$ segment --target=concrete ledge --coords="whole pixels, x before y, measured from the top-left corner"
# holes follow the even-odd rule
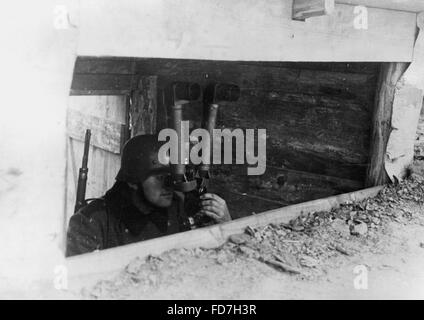
[[[222,0],[185,0],[183,4],[170,0],[141,1],[123,0],[116,2],[108,2],[96,0],[81,1],[79,24],[78,56],[86,56],[164,58],[224,60],[231,61],[340,61],[411,62],[416,30],[415,12],[411,12],[381,9],[388,0],[373,0],[374,7],[367,7],[368,24],[367,29],[355,29],[353,22],[356,16],[353,5],[336,3],[335,10],[331,16],[314,17],[301,21],[292,21],[292,1],[270,0],[247,1],[243,0],[226,1]],[[420,6],[399,6],[399,1],[391,0],[391,8],[419,10]],[[348,3],[361,4],[370,0],[356,0]]]
[[[179,248],[193,248],[197,247],[210,248],[216,247],[225,243],[230,235],[243,232],[247,226],[256,227],[264,226],[270,223],[287,223],[302,214],[317,211],[331,210],[348,201],[359,201],[374,197],[383,189],[382,185],[370,188],[317,200],[310,201],[264,212],[260,214],[250,216],[222,224],[149,240],[124,246],[117,247],[100,251],[77,256],[66,259],[66,266],[68,270],[69,282],[69,289],[74,290],[94,284],[97,280],[110,278],[118,271],[125,267],[130,261],[137,257],[144,258],[150,255],[158,255],[168,250]]]

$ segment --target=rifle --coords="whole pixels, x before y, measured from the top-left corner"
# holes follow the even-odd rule
[[[85,197],[86,193],[87,178],[88,170],[88,162],[89,148],[91,136],[91,130],[87,129],[85,134],[84,151],[82,159],[82,165],[79,171],[78,181],[76,195],[76,202],[74,212],[77,212],[81,208],[86,205],[86,201]]]

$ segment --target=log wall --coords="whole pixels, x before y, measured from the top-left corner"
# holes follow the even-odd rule
[[[374,98],[377,86],[379,67],[378,63],[293,63],[271,62],[238,62],[162,59],[134,59],[104,60],[80,58],[77,63],[71,92],[75,94],[101,90],[128,94],[142,76],[157,76],[158,109],[157,120],[157,130],[163,129],[170,120],[169,106],[164,105],[163,89],[174,81],[192,81],[204,86],[212,81],[236,83],[241,89],[241,96],[238,102],[221,104],[218,116],[217,128],[267,129],[267,172],[261,177],[247,177],[244,165],[214,167],[216,189],[222,192],[232,207],[242,215],[358,189],[363,187],[369,160],[370,138]],[[191,121],[192,127],[199,127],[202,114],[202,103],[189,104],[184,111],[184,118]]]

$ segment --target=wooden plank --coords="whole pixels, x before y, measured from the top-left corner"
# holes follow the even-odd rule
[[[214,166],[212,173],[212,179],[209,186],[210,191],[219,195],[226,200],[231,213],[237,218],[246,216],[266,210],[275,209],[280,203],[280,206],[288,205],[321,198],[332,195],[358,190],[364,187],[364,183],[360,181],[356,181],[306,172],[297,171],[278,168],[267,165],[265,174],[258,176],[247,176],[246,171],[246,166],[235,165],[231,166]]]
[[[378,78],[378,70],[376,64],[338,64],[332,69],[333,64],[327,63],[270,63],[205,61],[166,59],[143,59],[137,61],[137,72],[141,74],[157,74],[159,79],[158,90],[173,81],[195,81],[204,86],[209,81],[221,81],[235,83],[241,87],[241,96],[237,103],[221,104],[218,116],[217,127],[238,128],[266,128],[269,135],[267,153],[269,165],[302,171],[306,171],[355,180],[365,179],[369,153],[369,139],[375,91]],[[185,107],[184,118],[191,121],[194,127],[200,125],[202,105],[198,103],[193,103]],[[165,119],[170,112],[160,103],[161,114]]]
[[[245,176],[237,176],[231,173],[226,180],[221,177],[213,176],[209,186],[208,191],[216,194],[223,198],[226,202],[231,215],[233,219],[237,219],[270,210],[283,207],[291,204],[278,197],[270,197],[268,194],[262,195],[254,188],[249,188],[246,181]]]
[[[124,74],[74,74],[72,83],[71,88],[71,92],[82,92],[97,91],[101,90],[104,91],[127,91],[131,90],[132,75]]]
[[[335,4],[333,0],[293,0],[293,9],[292,18],[295,20],[299,20],[303,21],[308,18],[318,16],[329,15],[333,13]]]
[[[374,61],[400,62],[411,61],[416,28],[414,13],[374,8],[368,8],[368,30],[356,30],[353,23],[355,15],[352,5],[336,4],[335,11],[331,16],[313,17],[301,22],[292,20],[292,1],[270,0],[249,1],[239,0],[230,1],[212,0],[199,1],[195,0],[187,0],[183,6],[172,0],[147,1],[140,3],[129,0],[125,0],[112,4],[96,0],[81,2],[81,11],[79,27],[80,36],[78,55],[94,56],[150,57],[188,59],[205,59],[239,61]]]
[[[424,12],[420,12],[417,16],[416,20],[419,31],[414,48],[414,59],[402,76],[396,86],[393,103],[393,109],[391,121],[391,130],[385,155],[385,169],[392,182],[403,179],[407,175],[414,158],[414,144],[424,93]]]
[[[131,137],[131,127],[130,120],[131,114],[130,116],[131,100],[130,95],[125,96],[125,112],[124,119],[125,123],[121,125],[121,149],[120,147],[121,153],[125,144]]]
[[[406,63],[384,63],[381,67],[380,75],[376,98],[375,108],[373,113],[370,155],[370,165],[367,171],[366,184],[368,186],[373,186],[383,184],[388,182],[388,177],[384,167],[387,144],[391,129],[391,124],[392,110],[396,84],[408,66]]]
[[[163,84],[161,84],[158,76],[158,86],[157,90],[158,96],[157,94],[158,99],[157,104],[157,132],[160,132],[160,130],[170,127],[171,127],[170,119],[171,117],[170,116],[172,113],[169,106],[166,105],[166,101],[165,92]]]
[[[98,148],[90,144],[88,164],[88,174],[86,195],[86,199],[101,197],[113,184],[117,173],[120,167],[120,155]],[[76,196],[76,192],[78,175],[78,171],[80,167],[83,153],[84,144],[83,142],[72,138],[68,138],[67,179],[67,192],[66,196],[67,200],[66,217],[66,228],[67,230],[69,218],[74,214],[74,208]]]
[[[88,166],[89,170],[87,184],[86,198],[100,197],[112,186],[115,181],[115,177],[120,167],[121,127],[126,123],[126,104],[127,100],[125,96],[70,96],[68,102],[68,122],[75,130],[73,137],[68,139],[67,172],[67,201],[66,214],[68,219],[72,216],[75,202],[75,193],[77,184],[78,172],[81,162],[84,144],[82,138],[86,128],[92,128],[92,135],[89,153]]]
[[[221,224],[149,240],[141,242],[72,257],[66,259],[66,266],[68,271],[70,290],[79,290],[83,286],[88,286],[106,275],[111,276],[114,271],[118,271],[124,267],[133,259],[137,257],[142,259],[150,255],[158,255],[165,251],[177,248],[194,248],[198,247],[213,248],[223,244],[231,235],[243,232],[247,226],[254,227],[259,227],[264,226],[270,223],[287,223],[302,214],[317,211],[330,210],[339,206],[347,201],[359,201],[376,196],[383,187],[375,187],[354,192],[312,201],[273,210]]]
[[[368,162],[358,163],[347,163],[341,160],[336,160],[332,159],[327,155],[317,152],[310,148],[306,149],[300,147],[298,148],[282,147],[278,144],[273,144],[273,148],[267,149],[267,156],[271,165],[276,166],[280,166],[289,169],[310,172],[347,179],[360,181],[364,181],[366,170],[368,166]]]
[[[283,68],[302,70],[317,70],[331,72],[356,73],[363,74],[375,74],[379,69],[379,63],[371,62],[334,62],[330,63],[326,62],[301,62],[259,61],[228,61],[210,60],[180,59],[146,58],[136,58],[135,73],[144,72],[148,74],[157,74],[157,70],[170,70],[168,75],[174,76],[178,68],[189,68],[190,65],[194,68],[203,67],[199,75],[204,77],[206,74],[213,73],[215,69],[224,70],[231,66],[238,65],[242,68],[254,67],[263,69],[272,69],[276,68],[284,70]],[[119,59],[129,59],[123,57]]]
[[[329,63],[287,63],[279,64],[273,63],[233,62],[163,59],[144,59],[137,62],[137,72],[144,74],[154,74],[161,78],[168,83],[178,80],[183,81],[195,81],[203,85],[211,81],[230,81],[235,83],[245,90],[261,87],[266,88],[269,92],[273,91],[291,93],[297,92],[305,94],[316,94],[355,98],[359,97],[366,99],[373,90],[373,83],[378,72],[378,66],[374,64],[350,64],[340,64],[335,66]],[[326,91],[327,88],[333,88],[331,92]]]
[[[123,75],[133,74],[133,59],[108,58],[78,57],[75,63],[74,73],[77,74],[125,74]]]
[[[88,115],[75,110],[69,109],[67,115],[68,119],[67,124],[67,132],[68,136],[80,141],[84,141],[85,130],[90,129],[92,133],[90,144],[107,151],[117,154],[119,154],[121,149],[121,124],[119,123]]]
[[[284,183],[292,183],[292,184],[301,182],[306,183],[328,184],[333,188],[338,191],[351,191],[358,190],[364,187],[364,185],[361,181],[355,180],[345,179],[337,177],[301,171],[292,170],[267,166],[267,173],[271,176],[276,176],[283,175],[287,178]]]
[[[123,124],[127,123],[126,122],[126,96],[71,96],[68,100],[69,105],[69,109],[75,110],[90,115]]]
[[[71,95],[69,96],[85,96],[89,95],[94,96],[111,96],[124,95],[128,95],[132,92],[131,91],[130,89],[125,89],[97,90],[85,89],[79,90],[71,89],[69,94]]]
[[[230,66],[238,65],[242,68],[255,67],[264,70],[277,68],[281,70],[285,68],[301,70],[317,70],[331,72],[356,73],[365,74],[377,74],[380,64],[373,62],[334,62],[330,63],[326,62],[301,62],[261,61],[221,61],[217,60],[175,59],[151,58],[136,58],[136,73],[144,72],[148,74],[157,74],[158,70],[170,70],[168,75],[174,76],[178,68],[189,68],[191,65],[194,69],[201,67],[200,77],[210,73],[214,74],[222,69],[225,70]],[[122,57],[118,59],[130,59]],[[193,76],[197,76],[194,72]],[[197,78],[200,76],[198,72]]]
[[[354,177],[355,173],[345,174],[350,166],[366,165],[368,160],[368,146],[370,119],[370,114],[365,110],[358,111],[347,108],[347,104],[338,110],[307,103],[288,103],[269,101],[261,101],[255,98],[245,97],[242,92],[242,97],[238,103],[225,105],[220,110],[220,114],[217,122],[219,127],[236,128],[266,128],[268,137],[267,142],[267,161],[272,165],[296,170],[313,172],[356,180],[360,180],[360,177]],[[338,172],[343,166],[347,170]]]
[[[131,126],[132,129],[131,136],[134,136],[142,134],[151,134],[156,133],[157,117],[157,76],[142,76],[139,80],[137,89],[132,92],[132,103],[130,108],[131,120],[132,121]]]

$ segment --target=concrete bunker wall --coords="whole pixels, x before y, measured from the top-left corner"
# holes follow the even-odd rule
[[[6,287],[22,291],[28,290],[33,280],[45,279],[51,287],[58,267],[66,263],[62,254],[65,198],[66,110],[76,56],[109,56],[150,58],[264,61],[411,61],[416,33],[415,12],[369,8],[369,17],[373,22],[367,32],[355,30],[352,24],[353,7],[345,4],[337,5],[334,17],[317,17],[304,22],[291,22],[291,1],[222,1],[216,0],[200,1],[188,0],[185,6],[174,5],[172,0],[138,1],[126,0],[114,3],[92,0],[80,2],[63,0],[59,7],[55,0],[41,2],[25,1],[7,3],[7,9],[1,12],[3,27],[0,32],[6,50],[2,50],[1,65],[2,104],[0,122],[0,142],[2,155],[0,159],[0,241],[4,246],[0,263],[0,277]],[[215,28],[217,19],[221,23]],[[240,25],[245,26],[241,34]]]

